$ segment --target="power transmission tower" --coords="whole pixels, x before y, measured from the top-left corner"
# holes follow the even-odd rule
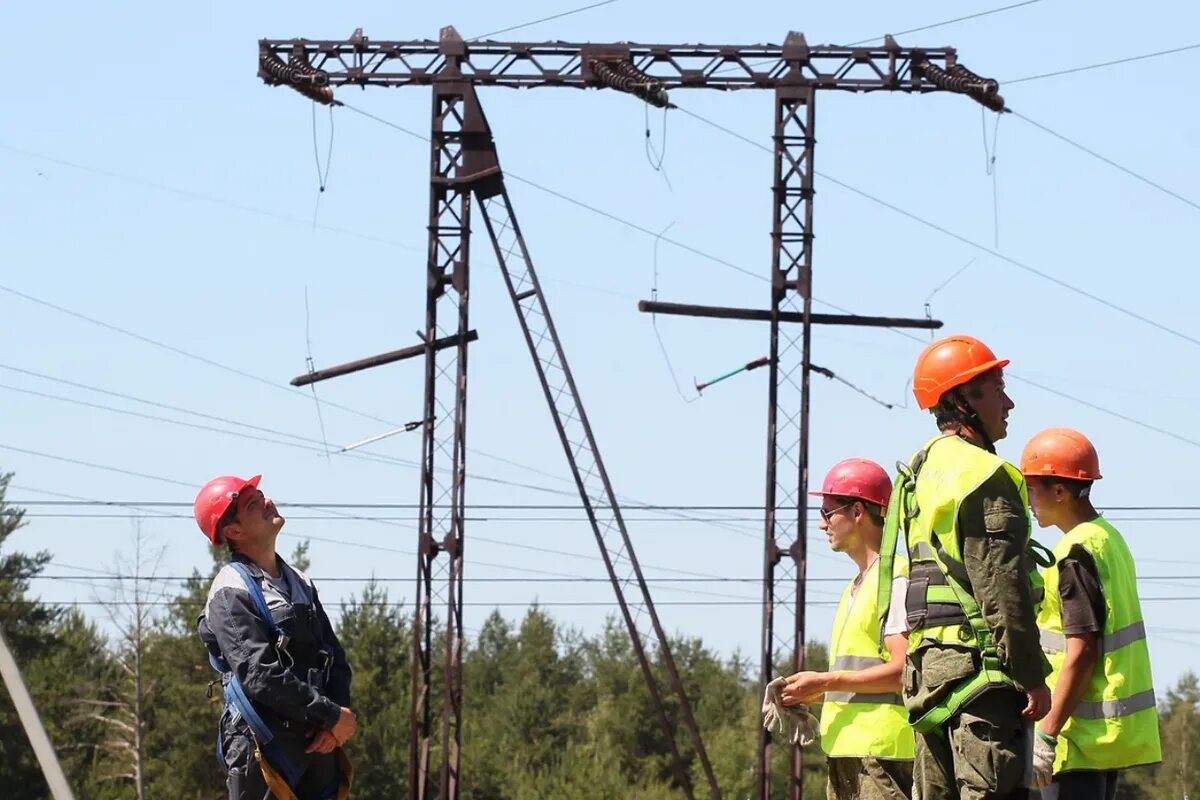
[[[334,86],[432,86],[429,252],[426,325],[422,334],[426,389],[421,486],[421,526],[414,636],[413,709],[410,732],[410,799],[458,798],[461,736],[461,608],[466,405],[470,246],[473,200],[478,201],[585,508],[669,745],[679,785],[692,798],[687,752],[676,742],[664,695],[674,692],[682,723],[713,799],[720,792],[557,335],[504,185],[491,134],[474,89],[481,86],[607,88],[630,93],[655,106],[669,107],[668,91],[679,89],[767,89],[775,94],[775,165],[770,324],[770,371],[762,670],[766,681],[782,663],[798,669],[803,659],[809,352],[811,324],[814,99],[818,91],[960,92],[999,112],[1004,106],[996,84],[960,66],[954,48],[902,48],[889,36],[882,47],[809,46],[802,34],[790,33],[782,46],[596,44],[466,41],[450,26],[436,40],[374,41],[357,32],[347,40],[262,40],[259,44],[259,76],[270,85],[286,85],[319,102],[336,104]],[[444,671],[440,695],[434,696],[434,602],[444,607],[447,629],[440,649]],[[772,743],[765,731],[758,739],[758,797],[769,798]],[[788,797],[800,798],[801,751],[792,747]],[[799,320],[799,332],[788,331],[788,314]],[[652,660],[656,653],[665,676],[665,688]],[[929,321],[884,320],[890,326]],[[372,361],[397,360],[392,352]],[[433,780],[435,753],[440,766]]]

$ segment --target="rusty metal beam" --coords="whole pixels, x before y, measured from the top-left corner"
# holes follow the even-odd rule
[[[683,88],[724,89],[773,89],[789,72],[794,61],[801,63],[802,77],[816,88],[850,91],[886,90],[929,93],[940,89],[917,65],[927,63],[948,69],[958,63],[954,47],[906,48],[891,41],[883,46],[859,47],[809,45],[791,35],[789,44],[734,45],[536,42],[465,42],[456,63],[476,86],[604,88],[608,86],[594,65],[626,61],[666,89]],[[437,40],[375,41],[364,37],[359,40],[264,39],[259,41],[260,53],[284,63],[303,61],[325,76],[324,85],[429,86],[442,77],[451,62]],[[260,67],[260,78],[271,84],[283,83],[278,70]]]
[[[645,313],[770,322],[772,311],[731,307],[697,305],[643,300],[638,302],[638,310]],[[811,324],[924,329],[941,329],[943,321],[926,318],[887,317],[846,314],[820,314],[814,313],[809,315]],[[779,322],[803,323],[803,314],[796,312],[778,312]]]
[[[299,375],[290,381],[290,385],[299,387],[375,367],[426,354],[430,348],[424,343],[349,362],[336,366]],[[435,351],[458,345],[461,338],[456,334],[434,340],[431,347]],[[465,337],[467,342],[474,342],[479,338],[476,330],[469,330]]]

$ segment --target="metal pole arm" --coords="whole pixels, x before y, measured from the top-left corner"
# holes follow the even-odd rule
[[[633,91],[620,83],[649,83],[659,90],[686,88],[730,90],[743,89],[772,89],[785,84],[807,83],[815,88],[856,92],[897,91],[916,93],[947,91],[968,94],[979,100],[997,97],[998,84],[960,67],[954,47],[907,48],[888,36],[881,47],[809,46],[802,33],[791,32],[783,44],[737,45],[464,41],[448,27],[440,40],[373,41],[359,33],[347,40],[260,39],[259,76],[270,85],[289,84],[307,94],[332,86],[393,86],[430,85],[456,71],[476,86],[610,88]]]
[[[645,313],[658,313],[670,315],[770,322],[772,311],[731,307],[685,304],[643,300],[638,302],[638,311]],[[821,324],[874,327],[929,329],[941,329],[943,321],[927,318],[914,318],[871,316],[848,314],[823,314],[811,313],[809,317],[810,324]],[[779,322],[803,323],[803,314],[796,312],[778,312]]]
[[[295,377],[289,382],[293,386],[299,387],[383,365],[426,354],[429,348],[424,343],[319,370],[315,370]],[[432,349],[436,351],[451,347],[458,346],[462,337],[452,335],[435,339],[432,343]],[[479,338],[476,330],[469,330],[464,337],[467,342],[474,342]]]

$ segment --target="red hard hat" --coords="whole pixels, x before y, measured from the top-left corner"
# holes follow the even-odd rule
[[[201,530],[215,547],[222,544],[224,540],[217,530],[218,523],[241,493],[247,489],[257,489],[262,475],[257,475],[247,480],[232,476],[222,476],[212,479],[201,488],[194,501],[194,516]]]
[[[1010,362],[996,357],[992,350],[979,340],[965,335],[956,335],[940,339],[927,346],[918,357],[913,375],[913,391],[919,407],[925,410],[934,407],[945,393],[951,389],[964,384],[979,375],[992,369],[1007,366]]]
[[[1091,442],[1080,432],[1066,428],[1049,428],[1037,434],[1029,440],[1022,453],[1020,467],[1023,474],[1029,477],[1039,476],[1091,481],[1101,479],[1098,454]]]
[[[878,463],[862,458],[849,458],[838,463],[826,474],[821,491],[809,492],[814,496],[835,496],[859,499],[886,508],[889,502],[892,488],[892,481],[886,471]]]

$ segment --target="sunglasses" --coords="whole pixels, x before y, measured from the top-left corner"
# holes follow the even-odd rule
[[[819,508],[819,513],[822,518],[827,524],[831,522],[832,517],[837,513],[853,506],[855,501],[851,501],[833,509],[827,510],[823,508]]]

